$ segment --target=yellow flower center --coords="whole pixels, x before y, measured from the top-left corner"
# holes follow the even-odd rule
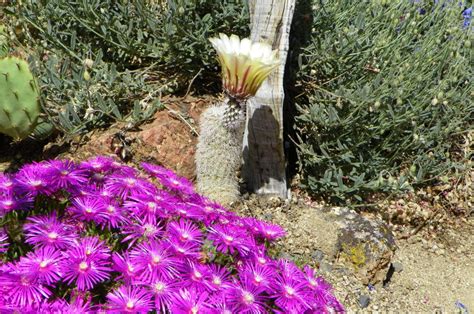
[[[135,305],[133,301],[129,300],[126,304],[126,308],[129,309],[133,309]]]
[[[79,270],[84,271],[88,269],[89,267],[87,263],[87,262],[84,261],[80,263],[79,266]]]
[[[245,291],[243,293],[243,299],[246,304],[252,304],[254,301],[255,300],[253,295],[249,292]]]

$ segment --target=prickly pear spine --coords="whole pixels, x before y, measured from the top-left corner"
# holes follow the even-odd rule
[[[26,61],[15,57],[8,57],[0,60],[0,132],[8,135],[16,139],[23,139],[29,135],[36,125],[40,110],[39,101],[39,94],[37,85]]]

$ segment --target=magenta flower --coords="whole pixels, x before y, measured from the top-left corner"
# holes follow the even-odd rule
[[[54,190],[64,189],[68,190],[75,189],[75,187],[80,186],[86,183],[87,181],[86,171],[78,167],[73,161],[67,160],[63,161],[59,160],[54,160],[48,163],[50,166],[47,172],[47,174],[50,180],[50,183]]]
[[[152,218],[167,218],[168,216],[169,205],[162,202],[162,198],[159,194],[153,195],[146,193],[141,193],[139,194],[135,194],[130,196],[126,202],[124,203],[124,207],[130,210],[134,215],[138,217],[147,219]]]
[[[139,276],[139,279],[145,282],[151,282],[160,276],[167,278],[173,278],[177,273],[176,269],[178,262],[169,249],[168,245],[161,241],[151,241],[147,243],[145,242],[139,244],[135,249],[131,251],[130,255],[133,262],[135,264],[142,268],[143,270]]]
[[[213,241],[213,242],[216,247],[217,251],[224,253],[230,253],[232,254],[237,251],[243,255],[247,255],[251,250],[251,246],[248,240],[242,232],[243,230],[233,225],[227,224],[229,225],[215,225],[209,228],[209,240]]]
[[[283,260],[278,263],[279,267],[279,273],[277,273],[271,287],[272,292],[271,297],[275,300],[275,304],[284,311],[291,312],[300,313],[310,308],[310,306],[306,300],[308,295],[307,283],[303,280],[304,276],[297,266],[290,262]]]
[[[332,293],[330,285],[321,277],[316,277],[316,271],[309,266],[305,266],[303,270],[304,270],[304,275],[307,282],[307,285],[311,291],[308,295],[312,298],[310,303],[311,307],[315,312],[330,312],[343,313],[344,311],[343,307],[337,300]]]
[[[168,313],[170,310],[174,295],[178,292],[178,287],[179,289],[180,284],[177,280],[173,279],[167,279],[161,276],[156,277],[149,285],[150,290],[152,291],[154,295],[155,305],[155,309],[163,313]]]
[[[150,189],[150,185],[142,179],[132,176],[112,175],[107,178],[105,185],[105,189],[113,195],[116,195],[123,199],[127,198],[131,194],[144,193]]]
[[[28,253],[26,257],[21,257],[21,258],[18,264],[18,269],[23,273],[39,278],[41,282],[45,282],[46,284],[51,285],[61,279],[61,275],[60,262],[62,261],[62,257],[61,252],[50,246],[39,248],[36,251]]]
[[[110,310],[109,313],[146,313],[152,310],[152,296],[149,291],[141,287],[137,286],[122,286],[117,289],[107,294],[108,304]]]
[[[34,245],[36,247],[51,246],[58,249],[68,248],[73,243],[77,236],[74,231],[72,226],[60,222],[54,213],[49,216],[43,216],[29,217],[23,227],[27,243]]]
[[[164,233],[162,228],[160,224],[155,217],[152,217],[147,219],[145,218],[143,219],[137,218],[122,228],[122,234],[128,235],[121,241],[124,242],[130,241],[129,246],[130,248],[137,241],[141,239],[148,240],[158,240]]]
[[[93,173],[107,172],[108,171],[112,170],[113,168],[114,159],[107,157],[101,156],[97,156],[81,163],[80,168],[87,170]]]
[[[142,168],[152,176],[156,178],[161,182],[163,186],[171,190],[186,195],[191,195],[195,194],[193,185],[190,181],[184,178],[177,175],[172,171],[162,167],[143,162],[141,164]]]
[[[278,239],[284,237],[286,233],[284,229],[278,225],[272,224],[252,218],[248,218],[244,221],[252,231],[254,235],[260,238],[264,239],[268,241],[273,241]]]
[[[182,242],[194,242],[198,244],[202,242],[202,233],[196,225],[190,220],[181,219],[178,221],[174,221],[169,223],[167,228],[168,234],[172,239]]]
[[[262,265],[257,262],[252,262],[254,263],[245,264],[242,271],[240,271],[240,277],[256,286],[260,286],[266,288],[270,286],[273,281],[275,270],[275,268],[270,265]]]
[[[41,283],[38,277],[36,277],[28,273],[23,273],[15,264],[8,264],[3,271],[0,272],[0,284],[7,299],[11,305],[23,307],[37,303],[39,303],[46,299],[51,295],[51,291]]]
[[[121,206],[114,200],[109,198],[104,201],[104,213],[103,211],[104,218],[99,224],[102,226],[110,228],[117,228],[123,225],[130,224],[127,214],[127,210]]]
[[[209,272],[207,280],[208,282],[208,286],[211,291],[221,291],[221,292],[229,287],[231,283],[230,279],[229,281],[230,275],[230,271],[223,266],[221,266],[216,264],[213,264],[209,265]]]
[[[226,292],[226,296],[229,303],[232,307],[234,313],[263,313],[267,313],[265,306],[266,297],[264,293],[264,289],[262,286],[258,286],[249,281],[244,279],[239,282],[233,284]]]
[[[21,197],[17,196],[17,195],[10,191],[2,192],[0,190],[0,217],[11,211],[16,210],[25,210],[31,208],[32,204],[32,198],[28,195]]]
[[[205,291],[197,291],[193,289],[181,289],[174,297],[172,302],[171,309],[171,313],[176,314],[195,314],[208,313],[211,309],[210,305],[208,302],[208,293]]]
[[[10,175],[6,174],[1,174],[0,172],[0,194],[3,193],[13,193],[14,191],[14,181]]]
[[[187,258],[192,260],[194,259],[198,259],[202,257],[201,248],[197,243],[191,242],[184,242],[178,241],[171,239],[168,240],[171,249],[176,256],[177,257],[182,259]]]
[[[5,253],[8,249],[9,244],[8,239],[8,235],[5,230],[4,228],[0,228],[0,254],[1,254]]]
[[[63,253],[64,258],[60,265],[64,275],[63,278],[69,284],[75,281],[76,285],[79,290],[88,290],[93,288],[98,283],[104,281],[109,278],[110,269],[108,259],[110,255],[108,250],[103,243],[96,238],[89,237],[84,239]]]
[[[194,289],[197,291],[201,291],[207,289],[207,278],[210,273],[209,267],[205,265],[188,260],[184,265],[182,272],[180,273],[180,277],[183,283],[183,286],[189,289]]]
[[[96,195],[92,196],[78,197],[73,199],[72,204],[68,209],[72,217],[76,219],[88,222],[93,221],[97,223],[101,223],[107,220],[107,216],[105,211],[107,204],[106,200]]]
[[[134,263],[130,256],[129,252],[125,252],[125,253],[121,255],[115,252],[114,252],[112,256],[113,266],[111,268],[119,273],[118,280],[123,280],[127,284],[131,284],[137,280],[140,273],[144,270],[143,265],[138,265]]]
[[[49,181],[46,175],[47,167],[49,167],[44,164],[38,163],[34,163],[22,167],[15,177],[16,185],[21,193],[24,193],[31,196],[35,196],[38,194],[43,194],[50,195],[51,189],[49,185]]]

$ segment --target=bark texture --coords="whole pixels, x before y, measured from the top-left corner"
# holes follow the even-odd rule
[[[249,190],[258,194],[266,194],[275,195],[285,198],[289,197],[286,176],[283,137],[283,105],[284,97],[283,82],[285,65],[288,51],[290,28],[295,6],[295,0],[249,0],[251,19],[251,37],[252,41],[266,42],[272,45],[273,49],[279,49],[280,65],[263,84],[255,96],[247,102],[247,116],[246,127],[244,136],[243,151],[244,162],[242,170],[242,174]]]

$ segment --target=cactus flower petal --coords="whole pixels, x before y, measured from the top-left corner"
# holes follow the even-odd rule
[[[211,43],[217,52],[219,62],[222,68],[222,76],[224,89],[230,96],[240,99],[245,99],[249,97],[254,96],[258,89],[271,72],[278,66],[277,50],[272,50],[270,45],[263,43],[253,43],[247,38],[241,39],[235,35],[228,36],[224,34],[219,34],[219,38],[210,38]]]

